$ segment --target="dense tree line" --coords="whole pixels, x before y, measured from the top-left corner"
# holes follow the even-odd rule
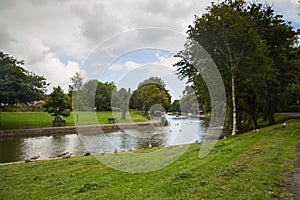
[[[122,112],[122,119],[126,120],[126,112],[130,109],[135,109],[142,110],[144,115],[148,115],[150,108],[156,105],[161,105],[160,109],[159,107],[155,108],[157,110],[161,110],[162,108],[167,111],[170,107],[171,103],[171,97],[169,93],[165,88],[165,84],[160,78],[156,77],[151,77],[143,81],[139,84],[137,89],[132,93],[130,89],[120,88],[119,90],[113,82],[107,82],[103,83],[97,80],[89,80],[83,84],[83,80],[78,73],[72,79],[73,84],[70,87],[69,95],[71,95],[73,100],[73,108],[79,111],[90,111],[95,109],[98,111],[107,111]]]
[[[6,105],[14,105],[18,103],[29,103],[33,101],[44,100],[43,106],[56,120],[60,120],[60,116],[69,116],[70,112],[73,108],[78,111],[122,111],[122,119],[126,119],[126,113],[130,108],[143,110],[145,115],[153,105],[160,104],[165,110],[169,109],[171,102],[171,96],[165,88],[164,82],[159,77],[151,77],[145,80],[138,85],[138,89],[132,92],[124,88],[117,89],[116,85],[112,82],[106,82],[104,83],[97,80],[89,80],[85,82],[83,78],[78,71],[71,79],[72,83],[69,87],[69,91],[66,95],[60,86],[54,87],[51,93],[47,95],[45,94],[47,86],[49,85],[44,77],[35,75],[34,73],[29,72],[23,68],[24,61],[20,61],[4,53],[0,52],[0,103]]]
[[[297,85],[299,86],[300,69],[299,60],[299,47],[297,47],[297,33],[294,31],[289,22],[284,21],[282,16],[274,14],[274,11],[271,6],[253,3],[249,4],[242,0],[227,0],[218,4],[212,4],[201,17],[196,16],[193,24],[188,27],[188,38],[184,49],[176,55],[182,60],[175,64],[179,77],[187,77],[195,92],[201,105],[205,107],[209,107],[210,99],[206,84],[200,72],[207,60],[196,57],[195,50],[195,45],[200,44],[209,54],[213,59],[219,70],[223,78],[227,96],[227,114],[226,125],[231,128],[232,134],[236,134],[237,129],[242,130],[251,127],[254,129],[258,128],[257,120],[259,116],[268,120],[270,124],[274,124],[274,114],[284,108],[290,100],[297,92]]]

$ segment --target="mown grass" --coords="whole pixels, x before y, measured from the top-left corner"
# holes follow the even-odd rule
[[[227,139],[219,140],[210,154],[202,159],[198,158],[201,143],[192,144],[180,158],[166,167],[159,170],[147,173],[128,173],[112,169],[104,165],[92,156],[48,161],[40,161],[0,166],[0,199],[223,199],[270,199],[275,196],[280,199],[289,196],[284,187],[285,176],[294,171],[293,162],[299,155],[295,150],[296,143],[299,138],[298,121],[289,120],[287,129],[282,129],[280,124],[264,128],[257,132],[228,137]],[[118,160],[119,156],[130,154],[130,152],[125,152],[118,155],[112,155],[115,164],[122,164],[122,159]],[[139,153],[150,151],[149,150],[139,150]],[[180,147],[171,147],[169,151]]]
[[[51,127],[52,125],[53,116],[52,116],[46,112],[1,112],[1,124],[0,129],[4,130],[7,129],[33,128],[47,127]],[[129,122],[133,121],[134,122],[145,122],[149,120],[143,116],[141,111],[132,111],[127,113],[127,120],[121,120],[121,113],[103,112],[79,112],[75,114],[71,113],[70,117],[61,117],[67,122],[67,126],[74,126],[76,122],[76,124],[93,124],[97,123],[102,124],[107,124],[108,122],[107,118],[111,118],[113,117],[117,118],[119,123]],[[78,122],[77,119],[77,115],[78,113]]]

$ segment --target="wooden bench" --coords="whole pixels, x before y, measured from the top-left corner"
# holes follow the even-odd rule
[[[117,122],[117,118],[108,118],[108,122],[111,123],[116,123]]]
[[[53,126],[66,126],[66,121],[64,120],[53,120],[52,123],[53,121]]]

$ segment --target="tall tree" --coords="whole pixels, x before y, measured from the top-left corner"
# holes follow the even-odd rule
[[[81,73],[77,72],[76,73],[72,78],[71,76],[72,85],[70,86],[69,87],[71,91],[77,91],[81,90],[81,89],[83,86],[83,80],[84,78],[79,74]]]
[[[25,103],[41,99],[46,90],[46,88],[49,84],[47,83],[45,78],[37,75],[24,69],[24,61],[19,61],[11,56],[0,51],[0,104],[2,103],[6,104]]]
[[[299,77],[299,68],[295,62],[296,56],[295,45],[297,41],[297,33],[293,29],[290,23],[283,20],[283,15],[274,15],[274,10],[269,5],[255,4],[248,5],[248,11],[259,35],[261,36],[262,40],[266,42],[268,50],[268,54],[265,55],[271,59],[272,73],[272,77],[269,78],[265,91],[265,101],[263,111],[264,117],[269,120],[270,125],[275,123],[274,117],[274,113],[280,111],[284,106],[289,98],[288,89],[289,85],[297,83],[297,77]]]
[[[219,4],[214,4],[208,8],[208,12],[204,14],[200,17],[196,16],[193,26],[189,26],[188,31],[188,40],[195,41],[204,47],[213,59],[222,75],[225,85],[228,101],[228,107],[232,117],[227,118],[227,123],[231,122],[232,131],[232,135],[236,134],[237,130],[237,120],[243,118],[237,117],[238,111],[238,97],[242,97],[244,91],[242,85],[256,92],[266,84],[266,77],[261,75],[266,75],[270,72],[269,59],[265,56],[268,52],[265,44],[261,39],[255,28],[255,24],[252,22],[251,17],[245,10],[246,3],[242,0],[233,1],[227,0]],[[197,85],[197,81],[202,79],[195,69],[194,65],[197,64],[191,58],[190,54],[193,50],[193,46],[186,44],[186,49],[176,56],[185,58],[174,66],[178,67],[178,73],[182,76],[188,76],[190,81],[193,81],[196,92],[198,87],[203,83]],[[257,85],[253,84],[254,80],[260,81]]]
[[[171,112],[181,112],[181,108],[180,101],[178,100],[173,100],[175,101],[171,104],[170,109]]]
[[[69,85],[69,95],[72,99],[72,107],[77,111],[81,110],[84,108],[84,104],[82,96],[83,95],[81,89],[82,91],[83,83],[84,78],[79,74],[81,73],[77,72],[76,73],[72,78],[71,76],[72,85]]]
[[[126,90],[125,88],[118,89],[120,90],[115,89],[112,96],[111,105],[120,109],[122,114],[121,120],[126,120],[126,114],[129,109],[129,101],[131,94],[130,89]]]
[[[84,111],[85,110],[93,111],[95,106],[96,106],[95,101],[97,95],[96,92],[97,87],[99,83],[99,81],[95,80],[90,80],[85,83],[84,84],[81,91],[82,98],[83,96],[82,100],[84,103],[85,107]]]
[[[98,84],[96,90],[95,102],[97,109],[98,110],[102,111],[106,111],[111,110],[111,105],[113,92],[116,88],[115,84],[113,82],[109,82],[101,83],[103,82],[98,82]]]
[[[196,114],[197,113],[198,113],[200,108],[199,107],[198,99],[192,87],[190,86],[186,86],[185,90],[183,91],[183,95],[181,99],[180,98],[180,103],[181,111],[183,112],[190,113],[192,112]]]

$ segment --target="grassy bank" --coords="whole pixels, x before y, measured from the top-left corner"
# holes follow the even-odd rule
[[[47,127],[52,126],[52,122],[53,118],[51,115],[46,112],[1,112],[1,124],[0,129],[4,130],[7,129],[32,128]],[[142,111],[132,111],[129,113],[127,113],[127,121],[121,120],[121,113],[103,112],[98,112],[94,113],[88,112],[78,112],[78,124],[91,124],[95,123],[104,124],[108,123],[107,117],[108,118],[116,117],[119,122],[130,122],[131,120],[135,122],[144,122],[148,120],[142,116]],[[69,117],[63,118],[67,123],[68,126],[74,126],[75,121],[72,112]],[[77,120],[77,116],[75,114],[75,120]]]
[[[300,123],[290,120],[287,129],[281,129],[279,125],[264,128],[258,132],[239,135],[218,141],[212,152],[202,160],[197,157],[202,144],[194,144],[190,146],[183,156],[168,166],[153,172],[142,174],[131,174],[108,168],[93,157],[78,157],[49,161],[40,161],[0,166],[0,199],[223,199],[270,199],[275,196],[281,199],[290,195],[285,191],[284,178],[294,171],[292,164],[298,155],[295,151],[295,145],[299,137],[298,127]],[[115,155],[114,162],[118,162],[119,155]]]

